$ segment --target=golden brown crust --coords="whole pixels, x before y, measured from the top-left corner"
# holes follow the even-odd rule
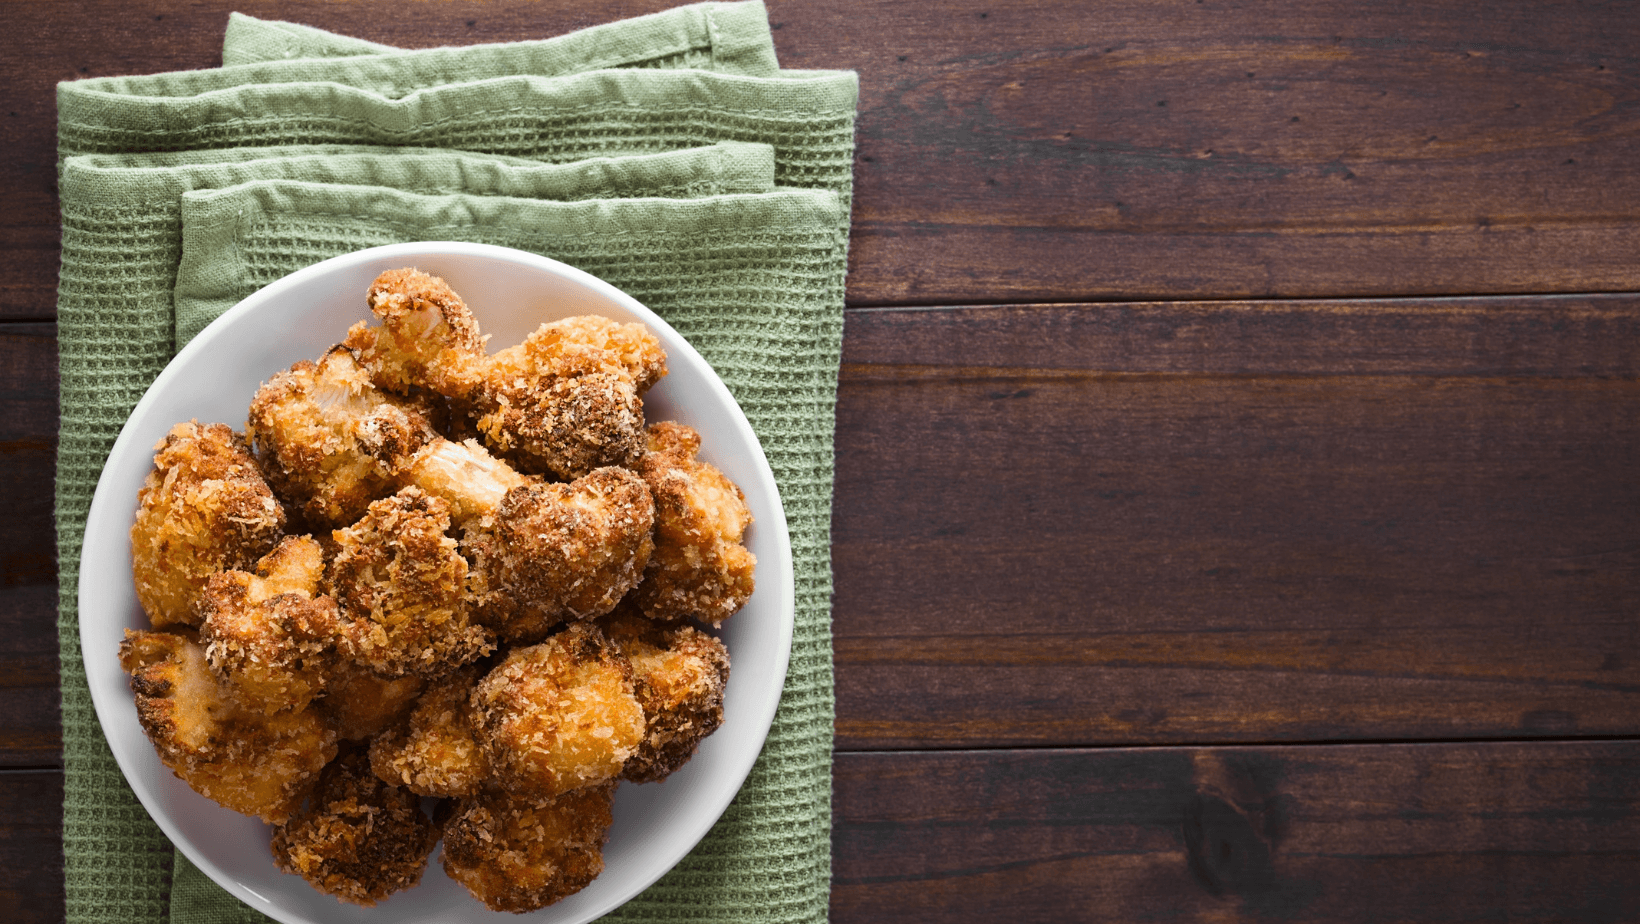
[[[288,711],[270,715],[242,708],[207,665],[204,649],[191,638],[171,633],[127,630],[120,652],[121,666],[131,677],[139,720],[164,764],[198,793],[228,808],[275,824],[283,821],[297,808],[337,749],[335,731],[318,710]]]
[[[370,286],[365,301],[383,324],[370,327],[361,322],[349,330],[345,345],[358,351],[361,361],[379,387],[404,394],[422,386],[444,396],[465,399],[481,383],[485,363],[484,340],[469,308],[444,280],[410,268],[384,271]]]
[[[407,401],[395,400],[377,389],[349,350],[336,346],[318,364],[302,361],[264,383],[251,403],[247,425],[273,490],[316,528],[333,528],[350,524],[363,515],[371,501],[392,493],[398,486],[398,475],[411,458],[436,435],[422,409]]]
[[[644,737],[644,711],[634,697],[628,662],[594,624],[579,621],[541,644],[514,650],[472,690],[471,703],[480,738],[498,783],[511,793],[542,798],[615,778]]]
[[[341,739],[348,741],[366,741],[381,733],[408,715],[428,683],[423,677],[413,674],[393,679],[378,677],[367,668],[343,661],[327,678],[328,695],[315,706],[325,710],[332,718]]]
[[[369,750],[372,769],[382,779],[423,796],[451,798],[476,794],[491,774],[488,760],[476,736],[469,699],[478,674],[470,667],[433,684],[419,700],[407,719],[373,739]]]
[[[645,482],[628,470],[605,467],[567,484],[525,484],[506,493],[494,516],[481,518],[469,524],[462,544],[477,574],[469,580],[470,597],[475,607],[475,618],[495,627],[505,641],[535,642],[562,621],[606,614],[641,578],[652,549],[653,505]]]
[[[696,458],[701,441],[693,428],[665,420],[648,427],[648,451],[637,467],[656,503],[655,549],[635,598],[647,616],[664,621],[691,618],[717,625],[741,608],[754,590],[755,557],[742,543],[751,516],[742,491],[717,468]]]
[[[688,762],[701,742],[721,725],[723,718],[723,698],[730,667],[728,651],[720,640],[688,624],[658,624],[635,611],[636,607],[625,603],[613,613],[598,622],[632,664],[634,694],[644,711],[646,727],[643,741],[624,766],[622,778],[636,783],[659,782]]]
[[[446,533],[450,526],[448,503],[413,486],[370,504],[367,514],[352,526],[333,532],[339,550],[330,568],[330,585],[341,610],[339,649],[343,656],[388,679],[414,673],[430,679],[442,676],[494,650],[494,637],[488,629],[470,622],[464,596],[468,565]]]
[[[138,599],[154,626],[198,625],[193,603],[209,575],[227,569],[248,569],[274,546],[285,528],[285,514],[241,437],[224,424],[203,425],[193,421],[175,425],[156,449],[154,466],[138,495],[138,507],[131,535],[134,577]]]
[[[315,595],[325,568],[320,544],[310,537],[287,537],[257,565],[258,574],[229,570],[211,576],[196,602],[200,623],[200,641],[205,647],[208,663],[245,707],[270,712],[292,709],[299,712],[324,691],[327,674],[334,668],[339,619],[334,599]]]
[[[418,883],[439,833],[429,818],[421,811],[419,796],[384,782],[372,773],[365,753],[353,750],[327,766],[308,806],[274,830],[270,849],[280,870],[300,875],[316,888],[345,902],[368,906]]]
[[[611,808],[615,786],[611,783],[579,789],[548,800],[535,800],[492,790],[463,802],[444,832],[444,848],[441,861],[447,874],[492,910],[522,913],[546,907],[588,886],[603,869],[602,851],[612,819]]]

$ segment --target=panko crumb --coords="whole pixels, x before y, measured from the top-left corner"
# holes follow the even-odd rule
[[[650,490],[656,505],[655,548],[635,597],[646,616],[663,621],[691,618],[718,625],[739,610],[754,592],[755,556],[741,543],[752,518],[742,491],[717,468],[696,458],[700,447],[699,433],[684,425],[664,420],[648,427],[648,451],[637,468]]]
[[[426,678],[413,674],[391,679],[378,677],[367,668],[348,662],[341,662],[328,678],[328,694],[316,704],[332,716],[340,739],[353,742],[368,741],[406,717],[427,685]]]
[[[414,793],[382,781],[371,772],[368,757],[361,751],[351,751],[327,766],[308,806],[273,831],[271,848],[278,869],[301,876],[320,891],[352,904],[371,906],[394,893],[418,884],[428,857],[438,838],[438,830],[420,807],[420,799]]]
[[[470,696],[477,679],[477,671],[469,668],[436,682],[424,693],[407,719],[373,739],[369,750],[372,769],[381,778],[425,797],[453,798],[475,794],[491,776],[489,762],[477,737],[471,713]]]
[[[349,330],[345,345],[357,351],[361,361],[378,387],[405,394],[421,388],[454,398],[466,399],[481,382],[486,361],[484,340],[468,306],[442,279],[412,268],[389,270],[379,275],[367,291],[366,304],[383,323],[378,327],[359,322]]]
[[[196,792],[232,810],[280,824],[297,808],[318,779],[319,771],[337,754],[336,733],[318,710],[288,711],[270,715],[242,708],[208,666],[204,649],[189,636],[164,632],[127,630],[119,652],[122,667],[131,677],[139,721],[164,764]]]
[[[539,800],[491,790],[462,802],[453,819],[446,825],[441,862],[447,874],[493,911],[523,913],[543,908],[583,889],[604,870],[602,852],[612,820],[611,808],[616,785],[608,783],[575,790],[550,799]]]
[[[285,527],[285,514],[242,438],[227,425],[190,422],[177,424],[155,448],[154,467],[138,494],[138,510],[130,533],[137,598],[155,628],[199,624],[192,604],[210,575],[226,569],[249,569],[277,543]]]
[[[470,695],[480,739],[498,782],[508,791],[542,799],[616,777],[645,737],[644,711],[634,696],[630,665],[600,629],[589,622],[577,622],[540,644],[511,651],[503,662],[481,680]]]
[[[644,739],[623,767],[622,778],[637,783],[659,782],[691,760],[700,742],[717,729],[723,721],[723,697],[731,666],[727,648],[720,640],[687,623],[660,625],[638,613],[634,606],[625,602],[599,624],[631,663],[635,697],[643,708],[646,724]]]

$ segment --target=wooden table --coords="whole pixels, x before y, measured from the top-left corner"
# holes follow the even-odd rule
[[[1621,3],[1161,0],[906,3],[893,0],[770,0],[777,47],[786,67],[857,68],[862,87],[834,505],[836,724],[833,920],[839,921],[1288,920],[1637,920],[1640,904],[1640,17]],[[53,84],[63,78],[213,66],[230,8],[408,46],[539,37],[672,5],[669,0],[396,2],[8,2],[0,70],[7,144],[0,168],[0,444],[8,487],[0,498],[0,899],[11,921],[49,922],[62,916],[51,496],[57,391],[53,318],[57,261]]]

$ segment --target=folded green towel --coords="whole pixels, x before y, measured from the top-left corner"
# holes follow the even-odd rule
[[[59,86],[63,252],[59,304],[62,409],[57,498],[65,779],[65,873],[70,921],[226,921],[249,911],[179,861],[172,889],[173,852],[127,789],[95,722],[80,658],[76,618],[79,546],[96,476],[130,408],[183,340],[238,294],[334,253],[393,240],[453,238],[502,242],[577,264],[623,287],[677,325],[725,377],[755,425],[780,482],[798,562],[797,639],[782,705],[763,756],[734,807],[684,864],[616,916],[719,920],[817,920],[825,917],[829,871],[829,752],[832,721],[828,557],[832,411],[840,337],[856,81],[851,73],[749,76],[747,62],[774,61],[760,4],[707,4],[674,13],[720,24],[755,10],[762,36],[721,57],[717,31],[704,61],[646,16],[625,43],[619,22],[595,40],[480,47],[464,58],[444,52],[374,52],[345,59],[280,61],[181,74],[80,81]],[[731,146],[643,160],[634,157],[727,142],[767,145],[775,183],[796,189],[742,195],[730,190],[768,188],[755,148]],[[639,69],[573,74],[612,47]],[[675,68],[692,64],[740,72]]]

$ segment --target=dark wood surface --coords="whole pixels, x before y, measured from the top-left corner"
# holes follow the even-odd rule
[[[833,920],[1640,921],[1640,170],[1640,17],[1618,3],[1190,2],[1186,0],[909,4],[878,0],[769,2],[784,65],[858,69],[862,88],[834,505],[836,718]],[[174,3],[48,0],[3,4],[12,39],[0,48],[8,156],[0,161],[0,564],[0,916],[33,924],[62,917],[51,482],[56,426],[54,84],[63,78],[212,66],[230,8],[408,46],[539,37],[672,5],[668,2]]]

